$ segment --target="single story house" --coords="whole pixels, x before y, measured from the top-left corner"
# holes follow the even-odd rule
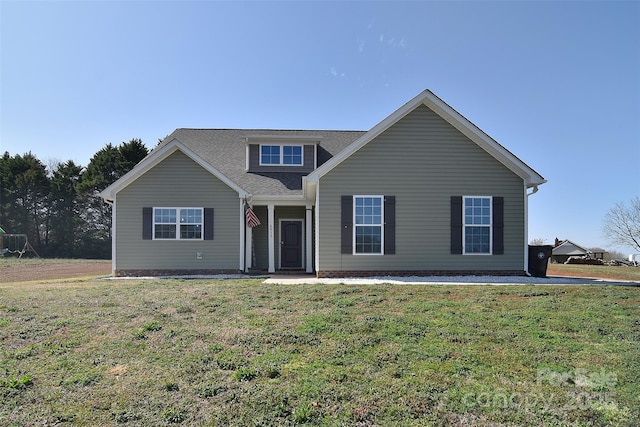
[[[552,252],[551,261],[555,263],[565,263],[572,257],[580,257],[594,259],[604,259],[604,251],[594,252],[579,245],[578,244],[567,239],[562,241],[556,238]]]
[[[152,150],[138,165],[100,194],[113,208],[113,272],[115,276],[236,273],[258,270],[270,273],[293,270],[328,277],[367,275],[493,274],[524,275],[528,268],[527,237],[528,198],[547,180],[451,107],[426,89],[368,131],[225,129],[177,129]]]

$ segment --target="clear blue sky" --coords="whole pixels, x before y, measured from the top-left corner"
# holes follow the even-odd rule
[[[608,246],[600,231],[604,214],[616,203],[640,195],[640,3],[635,1],[489,2],[386,2],[42,1],[0,1],[1,70],[0,151],[14,155],[31,151],[43,162],[72,160],[84,166],[101,147],[140,137],[149,148],[178,127],[227,128],[344,129],[368,130],[426,87],[431,90],[549,180],[530,200],[529,238],[567,238],[588,247],[601,246],[629,253],[630,249]]]

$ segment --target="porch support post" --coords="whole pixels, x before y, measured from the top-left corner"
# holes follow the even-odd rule
[[[268,272],[271,273],[275,273],[275,238],[274,231],[275,233],[274,218],[274,205],[269,203],[268,208],[268,257],[269,255]]]
[[[306,242],[305,255],[305,269],[306,273],[312,273],[312,211],[312,206],[307,204],[306,208],[305,225],[306,233],[305,244]]]
[[[111,203],[112,211],[112,231],[111,229],[112,237],[112,276],[115,276],[116,270],[116,258],[117,254],[116,250],[117,244],[117,224],[116,211],[117,213],[116,205],[116,201],[115,196],[113,202]],[[0,249],[4,249],[3,245]]]
[[[319,213],[319,202],[320,200],[319,195],[320,187],[318,182],[316,189],[315,198],[315,241],[314,248],[315,250],[314,261],[316,276],[317,276],[320,270],[320,257],[319,252],[320,242],[320,230],[319,226],[320,222]]]
[[[253,264],[253,256],[252,249],[253,251],[252,243],[253,245],[252,238],[252,228],[247,226],[245,222],[246,237],[245,246],[245,256],[246,272],[250,268],[254,267]]]
[[[240,222],[239,226],[240,234],[239,266],[241,271],[247,272],[250,265],[246,262],[251,258],[246,256],[247,252],[247,240],[246,236],[248,227],[247,227],[245,218],[244,209],[244,201],[240,200],[239,216]]]

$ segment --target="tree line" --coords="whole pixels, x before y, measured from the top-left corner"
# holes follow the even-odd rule
[[[129,171],[148,154],[148,150],[139,138],[116,146],[109,144],[94,154],[86,168],[76,164],[71,160],[47,166],[30,152],[22,155],[11,155],[6,151],[0,160],[0,226],[7,234],[26,234],[30,244],[42,257],[107,259],[111,257],[111,206],[103,201],[98,194]]]

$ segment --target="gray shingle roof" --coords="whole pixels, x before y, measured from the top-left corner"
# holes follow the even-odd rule
[[[297,130],[228,129],[191,129],[179,128],[164,139],[155,149],[156,150],[176,139],[243,189],[255,196],[281,196],[302,195],[302,177],[306,174],[300,173],[274,172],[249,172],[245,171],[246,163],[246,138],[257,137],[283,137],[283,142],[296,138],[306,139],[318,137],[318,157],[317,162],[319,166],[338,153],[365,133],[364,131]]]

